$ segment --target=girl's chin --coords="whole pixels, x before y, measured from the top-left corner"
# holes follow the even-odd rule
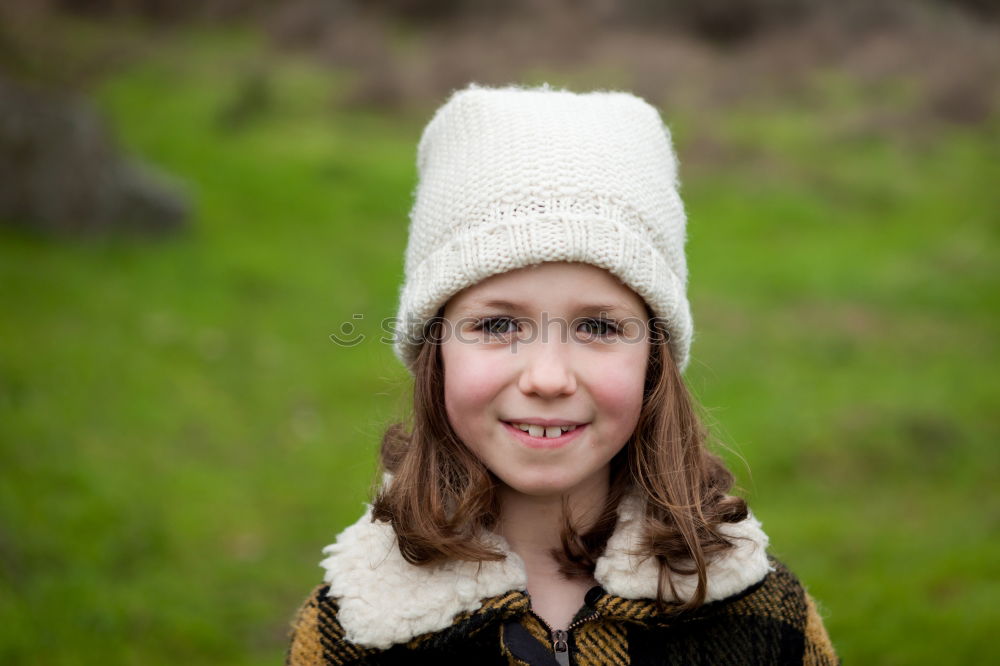
[[[511,487],[510,491],[524,497],[529,497],[540,500],[558,498],[568,493],[572,489],[566,488],[540,487],[528,487],[520,489]]]
[[[505,479],[501,477],[502,492],[515,493],[520,495],[542,499],[544,498],[557,497],[567,494],[575,488],[577,484],[569,480],[518,478],[511,478]]]

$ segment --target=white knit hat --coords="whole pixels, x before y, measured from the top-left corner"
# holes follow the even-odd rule
[[[544,262],[583,262],[606,269],[641,296],[669,330],[671,354],[682,371],[686,367],[693,328],[686,292],[685,213],[678,191],[677,164],[669,134],[656,109],[643,100],[626,92],[577,93],[549,88],[487,88],[475,84],[454,93],[427,124],[418,147],[418,184],[410,217],[409,239],[394,342],[395,355],[412,371],[426,324],[452,295],[492,275]]]

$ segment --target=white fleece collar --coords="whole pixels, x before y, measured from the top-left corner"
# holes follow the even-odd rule
[[[429,567],[410,565],[400,553],[391,525],[371,520],[370,506],[361,519],[340,534],[335,543],[322,550],[328,557],[320,563],[326,571],[324,578],[330,585],[329,596],[339,600],[338,618],[348,640],[360,646],[384,649],[426,633],[447,628],[458,613],[474,611],[481,606],[481,600],[515,590],[527,590],[524,563],[500,535],[490,535],[490,545],[507,554],[506,560],[480,563],[457,561]],[[641,537],[640,501],[632,496],[623,500],[619,509],[619,522],[595,568],[595,579],[610,594],[630,599],[650,599],[656,597],[659,568],[655,559],[635,557]],[[721,525],[720,532],[733,540],[734,546],[709,562],[706,601],[720,600],[733,595],[762,580],[771,569],[766,554],[768,538],[753,515],[738,523]],[[669,597],[666,602],[690,598],[697,586],[697,577],[674,575],[673,582],[679,598]]]

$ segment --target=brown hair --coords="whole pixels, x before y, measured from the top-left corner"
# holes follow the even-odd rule
[[[698,576],[696,593],[680,607],[693,608],[704,603],[707,583],[706,565],[713,555],[733,545],[717,531],[720,524],[742,520],[748,516],[745,500],[727,494],[734,479],[720,458],[710,452],[706,445],[708,434],[667,347],[665,332],[654,320],[643,402],[635,431],[611,463],[610,487],[603,511],[587,531],[577,532],[565,512],[561,549],[553,553],[566,577],[590,576],[617,523],[618,503],[631,491],[646,499],[643,550],[661,564],[656,602],[662,604],[666,586],[674,591],[669,572]],[[400,422],[389,426],[383,438],[380,457],[382,468],[393,475],[392,483],[381,488],[373,503],[373,519],[389,522],[394,528],[402,555],[412,564],[425,565],[450,559],[478,561],[499,560],[505,556],[482,542],[481,535],[496,524],[499,514],[495,477],[455,434],[448,420],[444,402],[444,370],[438,340],[441,318],[435,318],[414,364],[413,423],[409,433]]]

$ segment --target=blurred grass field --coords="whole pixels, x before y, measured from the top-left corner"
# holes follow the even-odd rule
[[[188,30],[108,77],[97,94],[127,147],[185,180],[199,211],[191,231],[163,241],[116,239],[61,242],[0,230],[0,664],[277,663],[282,658],[290,615],[320,577],[319,550],[363,510],[382,426],[405,408],[408,377],[379,338],[381,318],[394,316],[419,133],[431,111],[392,116],[338,108],[334,98],[348,77],[269,53],[245,32]],[[773,547],[822,603],[828,629],[846,664],[997,663],[1000,586],[1000,465],[998,409],[1000,124],[937,128],[909,139],[856,131],[856,120],[871,111],[874,93],[832,71],[818,74],[808,96],[783,103],[748,104],[711,114],[663,108],[678,144],[689,223],[689,256],[696,337],[687,380],[704,405]],[[225,122],[255,76],[266,82],[267,103],[236,124]],[[349,320],[369,339],[354,348],[337,347],[327,337]],[[702,155],[694,137],[708,136],[740,158],[714,161]],[[906,106],[907,94],[878,96],[878,104]]]

